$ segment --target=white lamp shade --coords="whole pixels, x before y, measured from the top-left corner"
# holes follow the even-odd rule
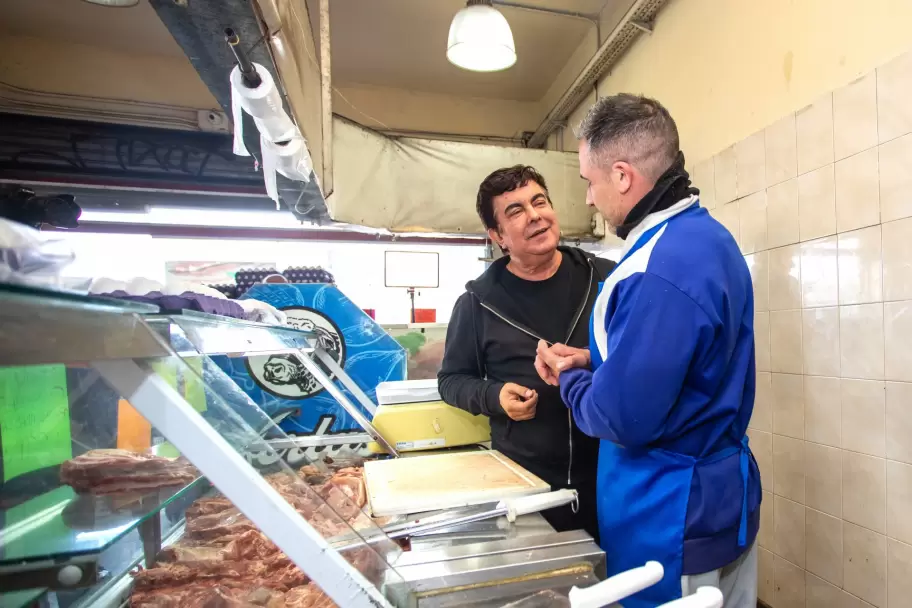
[[[512,32],[508,23],[504,16],[492,6],[484,5],[472,5],[462,9],[454,17],[450,27],[447,48],[447,59],[456,66],[472,71],[489,72],[504,70],[515,64],[517,58]]]

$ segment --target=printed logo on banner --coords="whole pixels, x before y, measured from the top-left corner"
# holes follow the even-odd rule
[[[275,354],[266,356],[249,357],[246,363],[249,373],[258,386],[269,393],[288,399],[305,399],[320,393],[324,390],[311,373],[291,354]],[[346,360],[346,344],[341,330],[331,319],[315,309],[301,306],[293,306],[281,309],[287,316],[287,325],[301,330],[312,331],[316,334],[316,340],[319,346],[343,368]],[[317,360],[318,364],[330,377],[334,376]]]

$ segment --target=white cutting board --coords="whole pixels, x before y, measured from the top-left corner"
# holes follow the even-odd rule
[[[470,451],[365,462],[364,473],[372,515],[377,517],[399,515],[454,508],[500,501],[505,498],[551,491],[550,486],[497,451]]]

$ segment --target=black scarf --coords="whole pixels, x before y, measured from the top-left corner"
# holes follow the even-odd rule
[[[685,161],[683,153],[679,152],[675,161],[669,169],[659,177],[653,189],[642,198],[630,211],[621,225],[616,230],[617,236],[625,240],[631,231],[650,214],[667,209],[681,200],[690,196],[699,194],[699,190],[691,185],[689,175],[684,167]]]

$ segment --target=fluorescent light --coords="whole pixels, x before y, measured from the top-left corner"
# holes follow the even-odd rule
[[[490,4],[490,0],[469,0],[467,6],[458,12],[453,19],[450,27],[447,48],[447,59],[456,66],[472,71],[489,72],[504,70],[515,64],[517,57],[512,32],[506,18]]]

